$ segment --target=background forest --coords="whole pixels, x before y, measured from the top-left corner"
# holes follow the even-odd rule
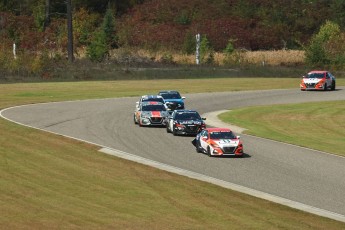
[[[201,33],[201,59],[203,65],[240,66],[246,63],[255,64],[255,61],[250,61],[250,55],[256,51],[261,58],[258,63],[272,64],[262,52],[269,51],[271,55],[285,59],[274,63],[278,65],[291,66],[305,65],[343,69],[345,65],[345,36],[343,32],[345,25],[345,0],[279,0],[273,1],[265,0],[109,0],[72,0],[74,47],[75,62],[90,61],[87,65],[98,65],[105,62],[129,66],[135,65],[176,64],[195,64],[195,35]],[[66,67],[67,43],[66,0],[0,0],[0,68],[4,75],[45,76],[49,78],[53,69]],[[13,57],[13,44],[16,44],[16,58]],[[289,62],[285,60],[295,58]],[[277,50],[285,51],[283,54]]]

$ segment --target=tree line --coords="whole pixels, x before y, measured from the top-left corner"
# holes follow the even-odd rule
[[[82,49],[86,50],[87,56],[94,61],[102,61],[109,56],[110,51],[119,47],[132,47],[150,50],[172,50],[191,55],[195,49],[195,34],[202,33],[202,47],[209,55],[204,58],[206,62],[212,62],[212,52],[224,52],[229,56],[236,50],[246,50],[301,49],[306,50],[306,61],[311,64],[318,65],[325,64],[344,65],[343,51],[345,20],[345,0],[293,0],[289,1],[281,0],[188,0],[74,0],[70,0],[73,13],[73,42],[77,54]],[[67,9],[66,0],[0,0],[0,36],[3,42],[0,46],[9,47],[14,41],[22,53],[28,55],[34,52],[42,54],[53,53],[57,54],[68,45],[68,29],[65,22],[67,17]],[[324,31],[333,31],[330,36]]]

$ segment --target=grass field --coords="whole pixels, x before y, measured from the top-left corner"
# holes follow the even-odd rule
[[[212,229],[345,229],[345,224],[303,212],[216,186],[103,154],[102,155],[95,146],[20,126],[1,119],[0,121],[0,229]],[[154,93],[167,86],[185,93],[280,88],[298,88],[298,80],[294,79],[250,79],[258,82],[254,84],[248,84],[249,79],[223,79],[202,80],[119,81],[99,82],[45,83],[17,84],[0,84],[0,108],[23,104],[42,102],[130,96],[137,96],[148,93]],[[345,84],[338,81],[338,85]]]
[[[301,146],[345,156],[345,151],[344,147],[345,139],[345,105],[344,100],[324,103],[309,103],[271,106],[263,106],[238,109],[219,115],[220,119],[226,122],[238,125],[247,129],[244,133],[284,142],[295,144]]]

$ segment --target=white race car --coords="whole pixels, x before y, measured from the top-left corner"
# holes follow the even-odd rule
[[[166,119],[169,115],[168,111],[167,111],[165,106],[163,103],[154,101],[149,101],[145,102],[141,102],[138,108],[137,107],[134,113],[134,122],[135,124],[139,124],[140,127],[145,126],[165,126],[165,123]]]
[[[231,130],[227,128],[206,128],[200,132],[192,142],[192,144],[196,147],[196,151],[200,153],[205,153],[209,156],[234,156],[243,157],[243,144],[239,136],[235,136]]]
[[[308,75],[303,76],[303,77],[300,84],[300,88],[302,91],[309,90],[322,90],[324,91],[329,89],[334,90],[335,90],[336,86],[336,82],[335,78],[330,72],[326,71],[312,71],[307,74]]]

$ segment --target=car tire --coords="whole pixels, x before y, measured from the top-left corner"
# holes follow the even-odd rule
[[[167,133],[171,133],[171,132],[168,126],[170,125],[166,125],[166,131]]]
[[[332,81],[332,85],[331,89],[333,92],[336,88],[336,82],[334,81]]]
[[[210,157],[212,157],[209,145],[207,148],[207,155]]]
[[[138,124],[138,122],[137,122],[134,114],[134,124]]]
[[[178,135],[174,128],[173,128],[172,132],[174,136],[177,136]]]
[[[323,87],[323,91],[327,91],[327,83],[325,83]]]
[[[197,142],[196,145],[196,152],[198,153],[202,153],[202,151],[199,146]]]

